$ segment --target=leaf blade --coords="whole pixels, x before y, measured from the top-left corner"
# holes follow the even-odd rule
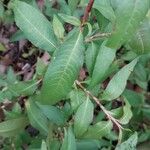
[[[115,150],[128,150],[126,149],[131,150],[136,150],[136,146],[138,138],[138,136],[136,132],[128,139],[128,140],[124,142],[117,146]]]
[[[113,48],[118,48],[123,44],[129,40],[134,34],[140,25],[140,22],[144,19],[149,8],[149,1],[147,0],[142,0],[144,1],[138,0],[123,0],[118,7],[116,11],[116,21],[115,30],[112,35],[109,39],[107,43],[107,46]]]
[[[124,90],[128,79],[136,64],[137,64],[138,58],[135,59],[130,63],[122,68],[111,80],[108,84],[102,96],[102,99],[109,101],[110,101],[117,98],[121,95]]]
[[[69,127],[67,132],[65,128],[65,135],[62,146],[60,150],[76,150],[76,144],[75,137],[72,131],[72,128],[70,127]]]
[[[94,125],[89,127],[87,131],[83,136],[83,138],[94,139],[99,139],[109,134],[113,126],[112,122],[110,121],[102,121],[100,122],[99,122]]]
[[[28,124],[28,119],[25,117],[21,117],[19,118],[13,119],[5,121],[1,123],[0,124],[0,135],[4,137],[7,137],[14,136],[21,131],[18,131],[22,129]]]
[[[93,104],[87,96],[86,102],[85,100],[82,104],[81,104],[77,110],[76,114],[75,115],[74,127],[74,131],[77,137],[79,137],[83,135],[85,133],[93,119],[94,106]]]
[[[56,49],[57,47],[57,42],[54,34],[50,23],[40,12],[40,11],[35,8],[24,2],[18,1],[17,0],[14,4],[14,8],[15,20],[17,25],[24,33],[24,34],[28,40],[29,40],[36,46],[44,50],[48,51],[52,51]]]
[[[51,64],[50,64],[46,73],[41,91],[41,95],[39,101],[44,104],[54,104],[64,98],[71,89],[71,87],[76,79],[80,69],[83,63],[83,54],[84,48],[83,41],[83,37],[81,32],[76,32],[66,41],[63,43],[61,47],[60,46],[61,51],[58,51],[58,52],[55,59],[54,58]]]
[[[94,86],[103,81],[104,78],[106,73],[107,73],[107,71],[112,63],[115,57],[116,51],[115,49],[112,49],[106,46],[105,45],[105,41],[101,46],[97,57],[96,60],[96,61],[92,75],[92,80],[91,78],[90,86]]]
[[[48,131],[48,123],[47,119],[44,115],[36,105],[31,98],[30,100],[28,100],[25,104],[29,120],[32,126],[40,130],[42,134],[47,135]]]

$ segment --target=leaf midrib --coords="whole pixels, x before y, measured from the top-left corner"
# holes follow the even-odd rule
[[[141,43],[142,54],[143,52],[144,54],[144,49],[145,51],[143,40],[141,34],[138,32],[137,34],[139,39]]]
[[[37,33],[39,33],[40,36],[44,39],[51,45],[55,48],[58,48],[50,41],[48,40],[50,39],[48,39],[44,36],[43,35],[41,32],[39,32],[37,28],[27,19],[25,15],[22,14],[20,10],[16,7],[15,7],[19,14],[30,24]]]
[[[36,115],[33,115],[34,113],[31,108],[31,105],[33,105],[28,102],[27,105],[28,111],[30,108],[30,114],[31,112],[32,116],[34,119],[42,129],[46,132],[48,131],[43,127],[43,126],[39,120],[34,116]]]
[[[131,18],[133,18],[136,7],[136,4],[138,0],[136,0],[134,4],[134,8],[132,12],[131,17],[129,19],[127,26],[125,27],[125,31],[122,32],[125,33],[129,30],[128,29],[129,25],[131,24],[132,27],[131,21],[134,20]],[[122,41],[124,37],[120,40]]]
[[[61,85],[63,84],[61,84],[63,80],[61,79],[64,79],[64,74],[65,76],[66,70],[67,70],[71,60],[72,60],[72,57],[73,55],[76,50],[76,48],[78,44],[80,38],[81,32],[80,32],[77,38],[77,40],[73,48],[69,58],[66,65],[65,66],[64,70],[61,75],[56,85],[56,89]]]
[[[88,105],[90,101],[88,100],[88,96],[86,100],[85,107],[84,106],[85,109],[83,111],[82,115],[83,114],[81,117],[80,121],[80,125],[78,126],[82,127],[83,127],[83,126],[85,122],[84,118],[86,118],[87,112],[86,114],[88,106]],[[84,104],[83,102],[82,106]],[[88,117],[89,117],[89,116],[88,115]]]
[[[99,130],[98,129],[98,134],[102,132],[100,131],[107,129],[105,128],[109,127],[110,124],[111,126],[111,121],[107,123],[104,127]]]
[[[16,129],[16,126],[13,126],[13,128],[7,128],[7,130],[0,130],[0,133],[6,133],[12,131],[14,131],[21,128],[20,123],[19,125]],[[22,118],[14,119],[12,120],[17,120],[18,121],[20,119],[24,120],[22,119],[26,120],[25,119],[24,117],[20,117]],[[23,125],[23,124],[22,123],[22,125]],[[9,125],[9,127],[10,127],[10,126]]]

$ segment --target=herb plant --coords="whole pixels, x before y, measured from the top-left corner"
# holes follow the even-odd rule
[[[25,73],[23,69],[27,64],[21,67],[21,71],[17,69],[18,62],[14,62],[6,67],[6,71],[0,74],[0,84],[1,120],[0,125],[1,149],[27,149],[31,150],[35,149],[48,150],[95,150],[102,149],[129,150],[142,149],[148,145],[142,144],[150,139],[150,105],[149,101],[150,59],[150,15],[149,11],[150,5],[150,0],[50,0],[11,0],[7,1],[1,0],[0,5],[0,17],[1,27],[13,26],[16,30],[9,36],[8,41],[16,46],[26,40],[25,48],[20,49],[19,59],[27,61],[31,58],[29,72]],[[0,63],[2,65],[8,52],[5,42],[0,42]],[[14,51],[14,49],[9,49],[9,51]]]

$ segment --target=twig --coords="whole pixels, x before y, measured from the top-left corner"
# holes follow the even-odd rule
[[[87,37],[85,40],[85,42],[89,42],[100,39],[101,38],[103,38],[111,36],[111,33],[98,33],[92,36]]]
[[[89,0],[89,2],[85,10],[82,22],[82,26],[85,24],[88,19],[89,15],[89,14],[91,11],[92,7],[94,3],[94,0]]]
[[[109,120],[111,120],[118,128],[120,132],[122,128],[123,130],[123,128],[117,119],[114,118],[108,110],[106,110],[106,108],[101,104],[99,99],[96,97],[89,91],[81,85],[81,84],[77,79],[75,82],[88,96],[92,98],[95,102],[101,109],[105,114]]]

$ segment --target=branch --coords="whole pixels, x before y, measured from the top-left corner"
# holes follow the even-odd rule
[[[85,10],[82,22],[82,26],[87,22],[89,15],[89,14],[91,11],[93,4],[94,4],[94,0],[89,0],[89,2]]]
[[[110,111],[106,110],[106,108],[101,104],[99,99],[92,94],[92,93],[82,86],[80,82],[77,80],[75,81],[76,85],[78,85],[86,94],[87,95],[92,98],[95,102],[101,109],[105,114],[109,120],[111,120],[118,128],[120,132],[122,130],[120,129],[124,129],[123,128],[117,119],[116,119],[111,115]]]

